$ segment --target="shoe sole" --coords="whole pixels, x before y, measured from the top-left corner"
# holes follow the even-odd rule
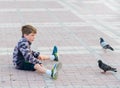
[[[55,81],[58,77],[58,71],[62,68],[62,64],[63,63],[59,62],[57,63],[56,64],[56,71],[57,71],[54,75],[53,79],[55,79]]]
[[[58,62],[56,68],[57,72],[58,71],[62,68],[62,63],[60,62]]]

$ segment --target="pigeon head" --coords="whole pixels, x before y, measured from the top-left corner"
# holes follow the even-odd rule
[[[98,60],[98,63],[101,64],[102,62],[102,60]]]
[[[100,38],[100,42],[104,42],[103,38]]]

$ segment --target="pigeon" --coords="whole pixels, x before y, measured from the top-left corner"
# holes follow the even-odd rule
[[[103,38],[100,38],[100,45],[103,46],[101,47],[105,49],[109,49],[113,51],[115,50],[106,42],[105,42]]]
[[[106,71],[112,71],[117,72],[116,68],[114,68],[102,62],[102,60],[98,60],[98,64],[99,68],[103,70],[104,72],[102,73],[106,73]]]

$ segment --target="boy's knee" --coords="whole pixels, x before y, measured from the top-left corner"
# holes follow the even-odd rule
[[[40,64],[35,64],[34,67],[36,69],[40,68],[41,67]]]

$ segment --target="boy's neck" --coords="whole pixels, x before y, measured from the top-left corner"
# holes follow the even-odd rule
[[[31,46],[31,43],[28,39],[23,36],[21,37],[28,41],[28,42]]]

